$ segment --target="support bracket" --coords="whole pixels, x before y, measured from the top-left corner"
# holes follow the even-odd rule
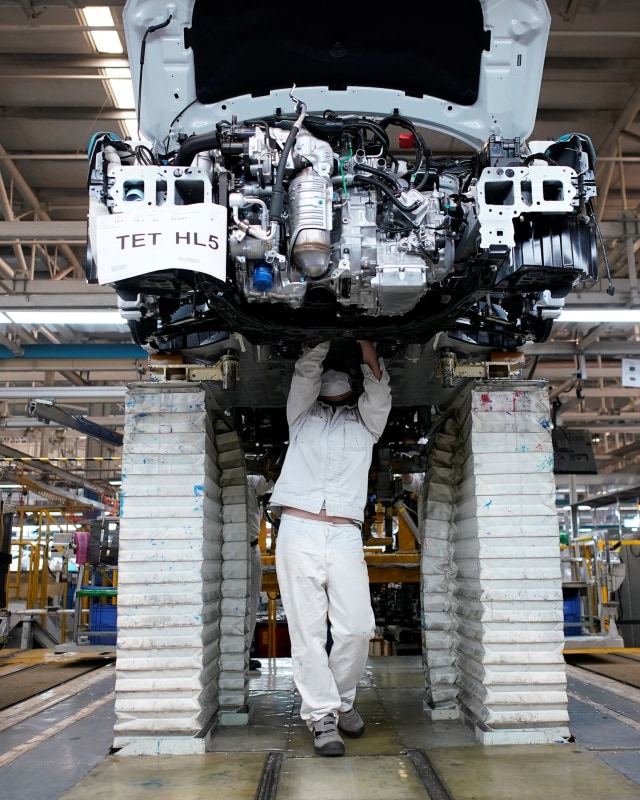
[[[524,367],[525,357],[523,353],[492,353],[490,361],[460,363],[453,352],[446,350],[440,353],[436,363],[435,374],[442,382],[443,388],[449,388],[453,386],[455,379],[462,378],[478,378],[482,379],[511,378],[519,377]]]
[[[232,351],[223,355],[215,364],[207,365],[192,365],[181,363],[170,357],[151,356],[149,360],[148,369],[151,380],[157,382],[177,381],[194,382],[222,382],[222,389],[234,389],[240,376],[239,361],[236,353]]]

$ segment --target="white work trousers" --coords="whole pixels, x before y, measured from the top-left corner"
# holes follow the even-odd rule
[[[369,642],[374,634],[375,622],[370,600],[368,574],[362,547],[361,533],[356,525],[333,524],[284,514],[282,518],[277,536],[276,565],[279,587],[290,634],[293,676],[301,698],[301,716],[309,727],[329,713],[348,710],[353,706],[358,682],[362,676],[368,656]],[[326,650],[328,621],[331,627],[332,646],[329,656]]]

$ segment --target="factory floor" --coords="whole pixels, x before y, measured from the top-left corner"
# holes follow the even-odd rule
[[[461,721],[430,721],[422,709],[424,693],[420,656],[371,657],[358,691],[357,705],[367,727],[363,738],[346,741],[346,756],[327,759],[314,755],[311,737],[298,715],[299,703],[293,684],[290,658],[262,659],[262,671],[251,673],[251,724],[220,728],[213,741],[213,752],[200,756],[126,757],[110,753],[114,719],[114,663],[110,663],[0,712],[0,782],[2,797],[35,800],[86,800],[91,797],[130,800],[341,800],[565,800],[610,796],[620,800],[640,799],[640,689],[568,665],[570,728],[576,742],[526,746],[480,746]]]

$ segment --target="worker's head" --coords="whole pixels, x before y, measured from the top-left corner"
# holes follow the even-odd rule
[[[333,369],[328,369],[322,374],[320,391],[319,395],[321,400],[330,404],[337,404],[346,400],[352,395],[352,385],[350,376],[346,372]]]

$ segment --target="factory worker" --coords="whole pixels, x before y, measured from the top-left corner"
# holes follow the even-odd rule
[[[424,473],[404,473],[402,476],[403,490],[409,494],[414,494],[418,496],[416,519],[418,525],[422,524],[423,510],[423,500],[422,496],[424,483]]]
[[[362,355],[363,390],[358,398],[354,395],[349,374],[336,369],[323,370],[323,362],[329,351],[329,341],[305,350],[296,363],[287,403],[290,445],[270,502],[282,510],[276,550],[276,568],[281,596],[289,628],[294,681],[301,696],[301,715],[314,735],[314,749],[322,756],[340,756],[346,751],[340,733],[355,739],[364,732],[364,724],[354,705],[357,683],[361,679],[368,655],[369,641],[374,634],[374,618],[371,606],[367,567],[364,559],[361,534],[373,446],[383,432],[391,407],[389,377],[371,341],[359,341]],[[327,627],[330,623],[332,646],[327,654]]]

